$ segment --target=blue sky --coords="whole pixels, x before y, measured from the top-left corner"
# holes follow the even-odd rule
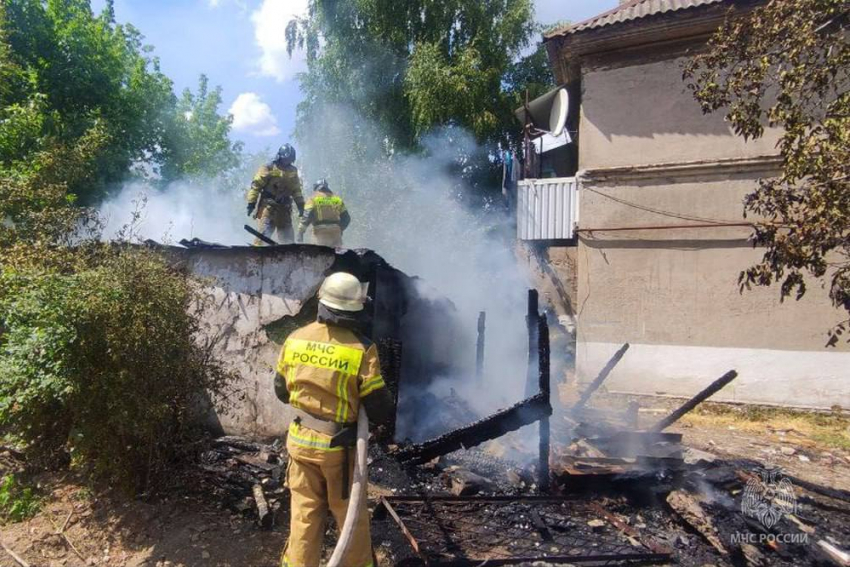
[[[195,88],[200,73],[208,75],[212,84],[223,87],[224,110],[234,113],[234,138],[244,141],[248,150],[258,151],[277,146],[288,140],[294,126],[296,106],[301,97],[295,74],[304,69],[303,59],[297,55],[291,59],[285,54],[283,37],[286,24],[292,16],[303,12],[308,0],[115,0],[116,15],[119,22],[129,22],[139,28],[160,59],[163,71],[174,81],[177,92],[187,87]],[[538,22],[549,23],[565,20],[580,21],[616,6],[618,0],[535,0]],[[92,7],[98,12],[104,4],[104,0],[92,0]]]

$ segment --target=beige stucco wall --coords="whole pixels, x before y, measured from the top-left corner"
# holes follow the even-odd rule
[[[758,288],[740,293],[737,275],[762,256],[747,240],[751,229],[743,227],[581,233],[578,248],[578,299],[577,369],[581,380],[591,380],[622,342],[633,346],[606,384],[611,391],[647,394],[691,395],[731,368],[742,375],[715,398],[731,401],[827,408],[835,404],[850,408],[850,349],[844,344],[835,349],[825,348],[827,330],[841,319],[841,313],[831,306],[818,282],[810,282],[809,292],[803,299],[780,302],[778,287]],[[588,228],[675,225],[693,222],[667,217],[614,201],[604,195],[649,208],[733,222],[741,219],[741,199],[757,182],[751,174],[741,173],[673,181],[666,179],[585,184],[582,191],[582,226]]]
[[[580,381],[592,380],[622,343],[630,342],[631,348],[605,384],[610,391],[641,394],[691,396],[730,369],[737,369],[740,377],[713,398],[717,400],[819,408],[850,407],[850,350],[845,343],[836,349],[826,349],[827,331],[845,315],[832,307],[820,282],[811,282],[805,298],[780,302],[778,286],[739,293],[738,274],[759,259],[762,253],[748,242],[750,227],[713,228],[580,233],[577,262],[577,371]],[[581,229],[675,225],[711,221],[743,222],[743,197],[755,188],[759,177],[771,174],[769,164],[747,158],[774,155],[777,131],[769,131],[765,138],[747,143],[733,134],[719,113],[705,117],[680,78],[682,58],[659,59],[643,61],[631,53],[629,62],[594,64],[592,58],[583,63],[581,128],[579,135]],[[657,211],[679,214],[685,218],[675,218]]]
[[[775,146],[778,135],[776,130],[768,130],[763,138],[748,142],[733,135],[721,112],[705,116],[682,79],[682,66],[686,58],[677,57],[670,59],[620,66],[610,63],[593,65],[592,61],[583,66],[580,132],[579,168],[586,170],[608,167],[755,156],[776,153]]]
[[[840,321],[842,315],[825,300],[825,292],[815,284],[801,301],[790,299],[780,304],[778,288],[758,288],[740,293],[738,282],[739,273],[760,259],[762,253],[747,240],[752,229],[744,227],[582,233],[579,244],[578,306],[583,340],[616,342],[626,336],[637,342],[656,344],[675,344],[797,350],[822,349],[829,326]],[[602,194],[650,208],[734,222],[743,220],[741,201],[755,183],[744,174],[724,179],[681,182],[626,182],[622,185],[587,185],[582,195],[582,217],[597,227],[624,227],[685,224],[692,222],[658,215],[610,200]]]

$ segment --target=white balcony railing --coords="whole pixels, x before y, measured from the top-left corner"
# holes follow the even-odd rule
[[[527,179],[518,182],[517,193],[517,237],[521,240],[550,240],[573,239],[578,221],[579,208],[576,178],[549,178],[547,179]]]

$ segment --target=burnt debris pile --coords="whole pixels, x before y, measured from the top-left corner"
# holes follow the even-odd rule
[[[421,442],[372,438],[369,457],[370,489],[374,542],[381,565],[435,565],[676,564],[688,566],[719,565],[846,565],[846,550],[850,535],[850,494],[770,470],[755,461],[732,460],[684,446],[682,435],[665,430],[736,377],[733,369],[656,423],[641,429],[635,402],[621,411],[593,408],[589,402],[630,348],[625,344],[569,406],[554,402],[550,392],[549,328],[546,317],[538,312],[536,293],[531,292],[527,320],[529,342],[525,400],[487,416],[476,415],[468,401],[454,391],[431,402],[439,405],[443,431]],[[233,436],[210,441],[194,467],[197,483],[236,513],[254,518],[261,527],[287,532],[289,501],[285,484],[286,456],[282,439],[266,445]],[[378,280],[375,311],[406,313],[404,326],[390,329],[391,317],[378,318],[385,327],[378,340],[385,378],[402,414],[405,410],[401,390],[426,383],[435,366],[419,358],[439,345],[410,347],[419,324],[406,319],[418,309],[409,300],[412,294],[379,293],[401,287],[387,282],[399,274],[379,269],[371,275]],[[435,324],[422,314],[421,325]]]
[[[275,524],[288,507],[288,492],[284,485],[287,457],[285,450],[279,440],[272,444],[257,443],[241,437],[225,436],[211,441],[208,447],[200,453],[194,469],[194,478],[191,485],[214,495],[218,502],[237,513],[254,517],[261,526],[268,528]]]

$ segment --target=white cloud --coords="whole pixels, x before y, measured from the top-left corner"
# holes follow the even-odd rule
[[[269,105],[262,101],[260,96],[252,92],[239,94],[228,111],[233,117],[233,129],[259,136],[274,136],[280,134],[276,116],[273,113]]]
[[[306,69],[306,61],[303,53],[295,51],[291,59],[286,50],[285,30],[288,24],[294,17],[307,15],[307,0],[263,0],[259,8],[252,13],[251,18],[254,27],[255,41],[261,52],[258,64],[261,75],[272,77],[280,82],[293,78],[298,73]]]

